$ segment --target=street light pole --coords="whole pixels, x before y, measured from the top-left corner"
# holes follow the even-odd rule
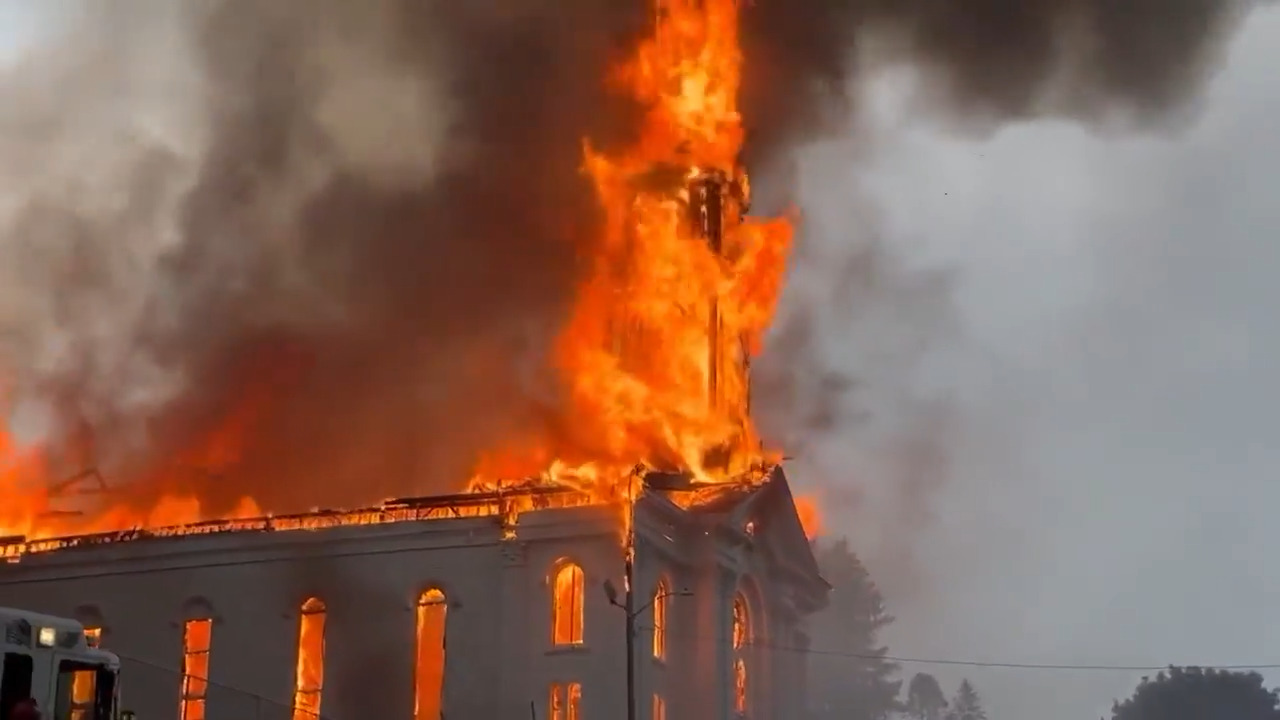
[[[627,720],[636,720],[635,674],[635,641],[636,631],[635,624],[636,614],[634,598],[634,566],[633,553],[628,553],[625,565],[625,578],[626,588],[624,612],[626,616],[625,628],[626,632],[626,674]]]
[[[634,567],[632,559],[628,557],[625,566],[625,579],[626,587],[624,595],[620,600],[618,590],[608,578],[604,582],[604,591],[610,603],[624,611],[626,635],[626,672],[627,720],[637,720],[635,657],[636,619],[655,604],[673,596],[691,596],[692,592],[685,590],[660,593],[639,607],[635,608],[634,589]]]
[[[634,494],[638,484],[633,482],[628,485],[632,495],[627,502],[630,515],[627,528],[627,536],[624,548],[625,557],[624,572],[625,595],[620,601],[618,591],[610,579],[606,578],[603,584],[603,589],[610,603],[624,611],[625,618],[626,684],[627,720],[637,720],[635,652],[636,618],[656,603],[674,595],[687,596],[693,594],[687,590],[657,594],[646,603],[638,608],[635,607],[635,588],[634,567],[635,545],[636,501]]]

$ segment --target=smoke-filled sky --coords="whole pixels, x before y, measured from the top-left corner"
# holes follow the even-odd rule
[[[784,326],[777,337],[805,339],[836,375],[853,379],[845,403],[865,420],[838,418],[797,451],[796,480],[824,489],[832,529],[852,533],[900,620],[889,639],[896,654],[1019,662],[1127,664],[1268,662],[1280,640],[1265,622],[1280,585],[1268,579],[1270,493],[1265,470],[1276,462],[1275,390],[1263,374],[1280,348],[1280,334],[1266,321],[1280,212],[1269,200],[1280,143],[1271,131],[1280,89],[1273,81],[1280,12],[1254,13],[1198,108],[1163,134],[1097,136],[1064,122],[1011,122],[991,136],[955,135],[956,108],[988,120],[1054,109],[1097,118],[1118,107],[1097,98],[1120,97],[1141,116],[1166,107],[1197,74],[1157,40],[1194,36],[1214,2],[1188,0],[1115,21],[1086,63],[1040,63],[1041,15],[1021,14],[986,44],[951,18],[904,12],[881,54],[955,63],[953,84],[915,99],[911,74],[865,62],[857,77],[832,69],[844,56],[810,57],[815,78],[849,87],[857,118],[834,117],[835,139],[805,152],[797,174],[808,245],[792,278],[789,307],[825,307],[822,316]],[[235,321],[281,322],[323,338],[333,319],[368,318],[368,337],[405,339],[387,311],[408,297],[428,299],[406,323],[432,330],[388,349],[375,371],[358,363],[371,352],[339,336],[319,377],[358,377],[363,383],[293,410],[304,422],[279,447],[301,447],[332,431],[325,418],[384,440],[420,403],[450,403],[382,386],[397,368],[440,362],[426,373],[453,378],[493,348],[472,346],[441,304],[477,302],[490,316],[556,298],[556,273],[532,277],[497,299],[478,290],[530,263],[560,269],[544,246],[497,244],[502,253],[461,253],[461,269],[447,275],[425,258],[399,255],[421,222],[471,202],[530,199],[450,165],[460,159],[436,148],[450,113],[449,94],[396,70],[420,60],[421,47],[385,48],[376,13],[345,24],[342,43],[319,21],[305,40],[209,31],[195,57],[172,45],[164,14],[98,34],[73,57],[46,57],[63,81],[89,78],[71,112],[43,86],[8,86],[25,104],[0,109],[0,118],[44,141],[63,132],[65,156],[23,156],[22,143],[8,142],[3,193],[29,192],[41,201],[9,237],[63,236],[105,227],[118,236],[145,235],[145,242],[66,313],[94,353],[81,358],[59,333],[23,345],[25,364],[56,380],[64,357],[78,360],[69,393],[104,425],[175,394],[162,367],[170,328],[156,296],[214,329]],[[989,698],[993,718],[1090,718],[1132,687],[1137,674],[965,670]],[[244,270],[239,240],[279,239],[261,252],[296,253],[302,236],[336,239],[308,255],[302,275],[252,275],[256,295],[220,285]],[[158,260],[181,233],[167,208],[203,182],[215,204],[185,209],[204,240],[188,265]],[[0,43],[14,48],[32,41],[49,20],[30,2],[0,2]],[[324,83],[286,82],[237,63],[268,48],[308,65]],[[466,169],[541,166],[548,157],[503,154],[524,140],[464,148]],[[182,346],[205,364],[232,356],[253,376],[258,338],[250,333],[229,347]],[[346,172],[366,184],[296,224],[320,184]],[[286,130],[249,98],[289,103],[285,87],[308,94],[307,113]],[[426,422],[381,456],[397,472],[440,427]],[[143,347],[113,344],[105,315],[146,318]],[[398,196],[441,171],[456,184],[425,209]],[[538,108],[537,84],[495,84],[479,63],[467,87],[518,89],[521,113]],[[805,38],[814,28],[786,13],[795,3],[762,3],[782,37]],[[482,202],[471,226],[456,219],[444,230],[487,237],[500,216]],[[560,234],[559,218],[526,213],[515,218],[538,237]],[[340,268],[389,266],[398,274],[377,278],[373,293]],[[911,4],[866,2],[846,18],[877,20]],[[22,320],[46,316],[24,305],[10,282],[0,309]],[[576,135],[556,136],[557,116],[534,114],[529,129],[576,147]],[[756,121],[770,131],[815,127],[808,117],[770,116]],[[537,33],[511,36],[513,61],[539,54]],[[330,308],[311,283],[319,278],[358,302]],[[291,343],[266,343],[264,364],[289,367]],[[1067,72],[1071,91],[1045,98],[1041,78]],[[58,224],[58,202],[73,203],[88,226]],[[145,188],[142,207],[101,190],[117,186]],[[551,182],[536,186],[543,205],[573,195]],[[360,93],[405,100],[370,115]],[[408,141],[390,153],[375,138],[406,129]],[[209,147],[217,122],[227,137],[263,143]],[[816,117],[833,108],[802,101],[817,79],[791,98]],[[502,385],[471,401],[502,411]],[[931,669],[953,687],[958,669],[906,666],[905,673]],[[181,302],[215,291],[214,313]],[[130,98],[127,117],[101,113],[119,96]],[[222,156],[248,164],[248,177],[215,162]],[[220,69],[211,77],[190,72],[181,59]],[[219,100],[213,117],[185,93]],[[371,468],[330,466],[337,476],[360,477]],[[338,241],[360,231],[379,240],[358,246]],[[566,154],[554,166],[571,174],[578,159]],[[138,392],[120,396],[121,378],[136,382]],[[145,145],[148,163],[123,161]],[[451,443],[480,442],[460,428]],[[23,427],[47,425],[33,409]],[[406,407],[385,414],[390,398]]]
[[[888,636],[893,653],[908,656],[1038,663],[1147,665],[1278,663],[1280,639],[1273,620],[1280,584],[1274,565],[1280,458],[1280,395],[1272,374],[1280,365],[1280,330],[1272,318],[1280,258],[1280,207],[1274,202],[1280,143],[1272,129],[1280,104],[1275,69],[1280,60],[1280,12],[1269,8],[1251,17],[1188,127],[1144,136],[1101,136],[1064,122],[1015,123],[989,137],[965,139],[910,111],[907,76],[881,76],[870,89],[874,151],[834,144],[811,154],[803,171],[811,213],[826,226],[857,220],[874,223],[902,261],[950,271],[951,312],[957,330],[936,333],[922,363],[905,378],[895,363],[875,363],[884,323],[830,321],[827,360],[857,377],[867,366],[867,425],[893,434],[900,397],[876,394],[893,387],[944,399],[939,474],[922,480],[899,452],[855,433],[825,439],[812,451],[824,469],[805,479],[837,477],[846,461],[848,484],[829,494],[848,508],[832,523],[852,533],[899,620]],[[968,669],[907,664],[904,673],[934,672],[950,690],[966,674],[988,696],[994,720],[1032,717],[1059,720],[1100,717],[1143,673]],[[866,212],[840,205],[838,187],[862,187]],[[897,301],[876,310],[892,316]]]

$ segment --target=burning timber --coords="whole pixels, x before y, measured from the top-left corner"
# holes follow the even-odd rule
[[[618,530],[620,507],[568,488],[534,486],[497,492],[387,501],[376,507],[27,541],[12,538],[0,545],[0,603],[78,619],[124,662],[126,706],[145,718],[255,719],[303,717],[293,712],[317,707],[320,718],[461,718],[528,717],[531,704],[542,718],[576,705],[579,717],[622,717],[627,645],[624,616],[601,588],[634,588],[638,613],[631,651],[643,664],[637,680],[639,714],[649,718],[660,702],[668,718],[732,717],[739,707],[753,708],[752,717],[798,717],[805,675],[806,617],[825,604],[828,587],[821,579],[784,473],[777,466],[762,480],[714,488],[691,485],[686,476],[650,473],[631,511],[634,553],[629,585]]]
[[[590,495],[563,487],[531,487],[523,490],[490,492],[389,500],[376,507],[351,510],[323,510],[309,513],[226,520],[217,520],[165,527],[145,528],[34,540],[18,537],[0,538],[0,560],[17,561],[27,555],[113,543],[229,533],[280,532],[372,525],[453,518],[497,518],[508,531],[513,527],[520,513],[529,510],[585,506],[594,503]]]

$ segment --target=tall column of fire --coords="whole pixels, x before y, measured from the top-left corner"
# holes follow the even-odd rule
[[[729,229],[740,222],[749,208],[749,190],[745,174],[738,172],[732,176],[720,169],[693,171],[686,188],[690,227],[693,236],[705,242],[716,258],[726,262]],[[742,403],[738,410],[745,419],[750,414],[750,391],[749,358],[744,338],[734,332],[723,322],[719,297],[714,293],[708,298],[707,319],[707,400],[711,412],[724,411],[723,403]],[[710,448],[706,462],[708,467],[723,466],[728,459],[717,457],[725,452],[720,448]]]
[[[551,359],[563,378],[562,421],[481,458],[473,487],[490,487],[503,478],[536,478],[586,489],[604,500],[634,497],[635,468],[685,473],[701,484],[750,482],[778,455],[762,449],[749,415],[748,357],[759,352],[779,295],[792,229],[789,218],[762,219],[746,216],[750,190],[739,160],[745,133],[737,103],[743,61],[738,34],[740,0],[654,0],[655,23],[652,35],[640,42],[633,57],[610,71],[608,82],[643,108],[638,135],[631,143],[603,151],[584,138],[584,170],[594,185],[601,212],[600,232]]]

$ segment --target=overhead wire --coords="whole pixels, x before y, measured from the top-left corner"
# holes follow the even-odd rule
[[[774,652],[787,652],[816,656],[887,662],[903,664],[951,666],[1000,669],[1068,671],[1152,672],[1166,670],[1172,667],[1196,667],[1239,671],[1280,669],[1280,662],[1247,664],[1243,663],[1223,664],[1197,663],[1167,663],[1162,665],[1062,663],[1046,663],[1007,661],[990,661],[971,659],[892,655],[788,646],[755,640],[747,642],[751,646]],[[685,634],[682,638],[711,642],[727,642],[727,638],[719,638],[708,636],[692,636]]]

